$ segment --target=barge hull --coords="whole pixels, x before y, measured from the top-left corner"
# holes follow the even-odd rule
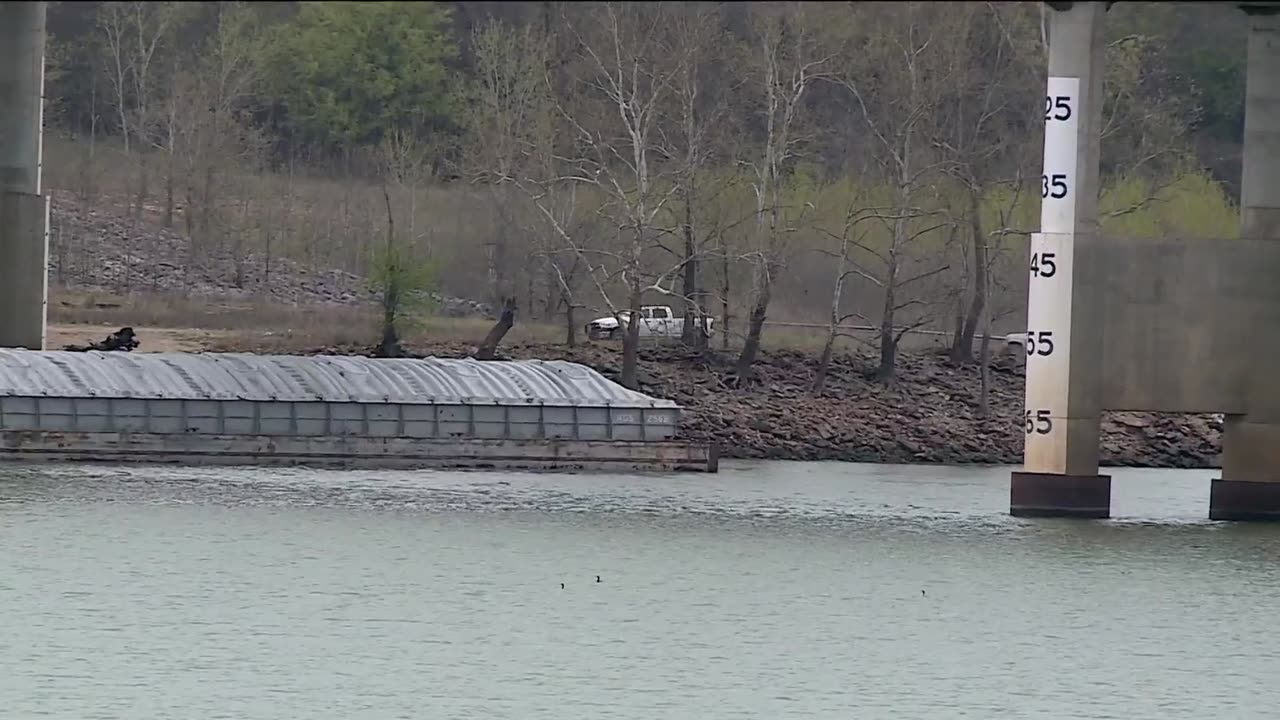
[[[679,441],[630,441],[384,438],[351,436],[252,436],[195,434],[54,432],[50,431],[0,431],[0,460],[153,463],[193,465],[237,465],[334,467],[354,469],[401,468],[510,469],[556,471],[603,471],[718,472],[718,450],[712,445]]]

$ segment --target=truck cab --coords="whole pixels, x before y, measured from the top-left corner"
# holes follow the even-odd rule
[[[676,316],[671,306],[661,305],[642,306],[640,313],[639,335],[643,338],[654,337],[678,337],[683,334],[684,318]],[[623,311],[618,313],[622,323],[612,316],[597,318],[586,325],[585,330],[588,338],[594,340],[602,339],[620,340],[625,332],[625,324],[628,323],[631,315],[630,311]],[[710,336],[713,321],[708,316],[704,321]]]

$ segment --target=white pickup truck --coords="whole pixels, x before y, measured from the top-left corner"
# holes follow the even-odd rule
[[[659,337],[682,337],[685,321],[683,317],[676,317],[670,306],[643,306],[640,313],[641,323],[639,327],[640,338]],[[625,329],[612,315],[593,320],[585,326],[586,333],[589,339],[622,339]],[[708,337],[712,334],[714,320],[710,317],[703,317]],[[631,311],[621,311],[620,315],[624,324],[629,321]]]

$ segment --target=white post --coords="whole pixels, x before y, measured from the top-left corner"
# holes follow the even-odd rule
[[[1095,293],[1082,292],[1098,242],[1099,145],[1105,48],[1102,35],[1103,2],[1074,2],[1069,8],[1050,10],[1049,72],[1044,103],[1045,130],[1041,192],[1041,232],[1033,235],[1030,248],[1024,418],[1024,469],[1014,474],[1010,510],[1016,514],[1104,516],[1109,515],[1110,478],[1098,475],[1098,435],[1100,414],[1101,312]]]
[[[1064,424],[1068,419],[1071,354],[1071,334],[1077,199],[1081,175],[1078,149],[1081,103],[1080,78],[1050,76],[1047,83],[1043,161],[1040,189],[1042,197],[1041,232],[1032,235],[1030,251],[1030,277],[1028,293],[1024,430],[1026,437],[1024,466],[1033,471],[1067,473]]]

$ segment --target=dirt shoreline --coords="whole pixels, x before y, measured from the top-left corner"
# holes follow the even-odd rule
[[[889,389],[864,377],[870,360],[854,355],[836,356],[824,394],[815,398],[809,391],[817,361],[816,353],[777,350],[764,353],[757,365],[758,381],[743,390],[729,386],[732,358],[693,357],[678,347],[649,347],[641,350],[642,391],[678,402],[685,410],[681,428],[686,438],[717,443],[723,457],[799,460],[839,460],[893,463],[1010,464],[1019,463],[1022,449],[1023,376],[1014,363],[993,371],[989,418],[978,417],[978,369],[949,366],[941,356],[903,351],[896,384]],[[100,288],[126,294],[175,292],[185,297],[230,299],[250,297],[315,307],[349,307],[368,297],[369,288],[351,273],[308,268],[294,262],[219,253],[193,253],[189,240],[179,233],[123,219],[108,206],[85,206],[71,193],[57,191],[53,207],[56,244],[51,258],[53,279],[81,292]],[[1220,457],[1221,417],[1110,413],[1104,419],[1100,441],[1103,464],[1148,467],[1215,467]],[[104,310],[94,321],[119,325],[64,325],[52,327],[51,347],[99,340],[122,325],[134,325],[142,340],[142,350],[364,353],[364,347],[308,347],[292,332],[216,330],[195,327],[147,329],[126,307]],[[507,344],[499,351],[502,357],[570,360],[588,365],[616,380],[621,365],[620,348],[610,342],[570,348],[555,344]],[[451,357],[468,356],[473,345],[438,341],[410,348],[417,353]],[[448,315],[486,315],[481,303],[452,299],[441,308]],[[313,337],[312,343],[332,341]]]
[[[809,390],[818,359],[800,351],[766,351],[757,365],[758,380],[748,389],[731,387],[732,357],[700,357],[671,346],[641,349],[640,381],[643,392],[676,401],[683,407],[682,434],[687,439],[717,443],[723,458],[892,463],[965,464],[1018,464],[1022,453],[1023,372],[1017,364],[1008,360],[991,371],[990,416],[979,418],[979,379],[977,367],[953,367],[941,355],[918,353],[901,355],[896,384],[889,388],[867,378],[871,360],[855,355],[837,355],[822,394],[815,397]],[[1218,468],[1222,421],[1220,416],[1107,413],[1103,421],[1100,442],[1103,465],[1160,468]],[[611,344],[595,343],[574,348],[542,344],[507,345],[499,352],[502,359],[560,359],[581,363],[617,380],[621,365],[621,352]],[[414,354],[465,358],[474,347],[460,343],[424,343],[409,348]],[[280,352],[280,348],[255,347],[224,341],[215,349],[227,351]],[[367,349],[357,347],[305,348],[308,353],[366,354]]]

